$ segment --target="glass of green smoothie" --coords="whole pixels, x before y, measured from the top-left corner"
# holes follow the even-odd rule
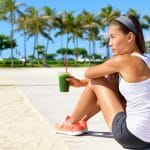
[[[59,77],[58,75],[59,79],[59,86],[60,92],[69,92],[69,86],[70,88],[69,83],[69,82],[65,79],[71,77],[71,74],[69,73],[63,72],[59,72]]]

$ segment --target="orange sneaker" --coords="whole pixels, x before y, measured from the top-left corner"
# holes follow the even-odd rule
[[[87,121],[83,120],[79,121],[79,122],[81,126],[84,131],[84,133],[88,132],[88,130]]]
[[[54,126],[56,133],[71,135],[76,136],[76,135],[80,135],[86,132],[87,132],[87,124],[86,126],[85,121],[80,122],[72,124],[69,122],[70,116],[68,116],[64,119],[66,120],[61,124],[57,124]]]

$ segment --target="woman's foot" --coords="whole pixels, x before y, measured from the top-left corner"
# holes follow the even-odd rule
[[[76,123],[73,123],[73,124],[69,121],[70,117],[71,116],[67,116],[65,119],[65,121],[61,124],[57,124],[54,126],[56,133],[71,135],[76,136],[74,135],[79,135],[83,134],[88,131],[87,124],[87,122],[83,120],[80,121]]]

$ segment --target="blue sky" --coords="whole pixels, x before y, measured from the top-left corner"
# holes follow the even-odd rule
[[[81,12],[82,12],[83,9],[96,13],[100,11],[101,9],[109,4],[113,5],[113,9],[117,9],[121,11],[122,14],[126,14],[130,7],[131,8],[135,9],[136,11],[142,15],[146,15],[145,14],[149,15],[150,13],[150,0],[17,0],[17,2],[24,2],[28,5],[26,6],[33,6],[40,9],[41,8],[44,6],[48,6],[56,10],[56,12],[60,12],[64,10],[69,11],[73,11],[77,14]],[[15,34],[15,39],[17,40],[18,48],[17,48],[21,53],[23,56],[23,37],[19,33]],[[3,22],[0,22],[0,34],[5,34],[9,35],[10,31],[10,26],[7,24]],[[60,49],[60,40],[58,39],[54,39],[55,43],[50,45],[49,49],[49,53],[54,53],[59,47]],[[27,47],[28,49],[28,54],[31,54],[33,49],[32,45],[33,40],[30,39],[28,42],[29,43]],[[80,41],[79,46],[88,49],[88,44],[89,43]],[[8,49],[7,51],[3,52],[1,57],[9,57],[10,55],[10,53]],[[101,52],[104,56],[105,54],[105,52],[99,49],[101,49],[98,45],[97,50],[97,52]],[[150,39],[150,35],[146,33],[145,36],[146,39]],[[40,40],[41,43],[39,44],[44,44],[45,41],[42,37]]]
[[[136,9],[138,12],[145,13],[150,13],[150,7],[149,9],[150,3],[150,1],[148,0],[73,0],[38,0],[39,1],[31,0],[27,0],[24,2],[30,6],[35,6],[36,8],[40,8],[43,6],[47,5],[51,7],[56,9],[58,11],[66,10],[69,11],[73,10],[76,12],[80,12],[84,9],[95,12],[101,11],[99,10],[104,7],[108,4],[114,5],[113,6],[114,9],[118,9],[122,11],[124,14],[130,8]]]

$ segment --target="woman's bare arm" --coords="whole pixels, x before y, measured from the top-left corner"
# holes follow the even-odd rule
[[[91,78],[97,78],[105,76],[116,72],[120,72],[121,64],[120,66],[121,58],[119,58],[123,56],[117,56],[108,60],[102,64],[91,67],[90,68],[86,70],[85,75],[85,77],[90,79]]]

